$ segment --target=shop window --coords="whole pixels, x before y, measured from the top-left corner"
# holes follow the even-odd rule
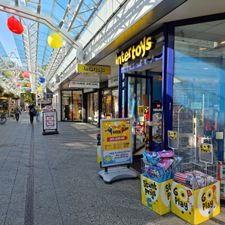
[[[80,91],[62,91],[62,120],[65,121],[82,121],[82,92]]]
[[[219,140],[216,139],[217,132],[225,132],[225,96],[224,92],[225,88],[225,20],[205,23],[182,26],[175,28],[175,66],[173,95],[173,129],[178,131],[179,135],[179,152],[185,156],[184,159],[189,160],[192,158],[199,159],[198,148],[200,144],[205,142],[213,144],[214,153],[214,160],[216,160],[219,151],[224,149],[219,149]]]

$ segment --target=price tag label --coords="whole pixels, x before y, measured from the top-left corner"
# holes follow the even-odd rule
[[[178,135],[177,131],[169,130],[168,131],[168,145],[170,148],[177,149],[179,144],[178,143]]]
[[[200,144],[200,151],[204,153],[211,153],[212,151],[212,144],[209,144],[204,143]]]
[[[171,140],[176,140],[177,138],[177,132],[175,131],[168,131],[168,138],[173,139]]]
[[[201,143],[199,147],[200,155],[199,153],[200,161],[212,164],[213,162],[213,145],[211,144],[205,143]]]

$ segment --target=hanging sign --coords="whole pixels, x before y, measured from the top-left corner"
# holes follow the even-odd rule
[[[213,145],[211,144],[205,143],[201,143],[199,147],[199,153],[200,161],[203,162],[204,162],[212,164],[213,162]]]
[[[110,75],[111,73],[111,68],[110,66],[102,65],[91,65],[81,64],[77,64],[77,72],[79,73],[96,74]]]
[[[101,138],[102,160],[102,166],[105,167],[119,165],[127,164],[131,164],[132,162],[132,145],[131,136],[132,138],[131,131],[131,123],[130,119],[102,119],[101,122]]]
[[[72,88],[94,88],[98,89],[100,87],[99,82],[84,82],[70,81],[69,83],[69,87]]]

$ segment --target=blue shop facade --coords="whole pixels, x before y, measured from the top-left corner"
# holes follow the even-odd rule
[[[201,17],[188,19],[168,23],[154,32],[150,33],[143,32],[143,36],[136,38],[120,48],[117,53],[116,61],[119,66],[118,79],[118,91],[119,117],[129,117],[133,119],[134,123],[134,140],[135,150],[143,148],[156,151],[168,148],[171,144],[168,138],[168,131],[173,131],[177,132],[177,142],[173,149],[187,161],[199,161],[199,146],[203,143],[213,145],[213,162],[225,161],[225,89],[225,13]]]

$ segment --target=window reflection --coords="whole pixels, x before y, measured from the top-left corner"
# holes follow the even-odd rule
[[[198,148],[201,143],[209,143],[213,144],[214,151],[216,160],[218,148],[218,142],[215,137],[218,131],[224,131],[225,126],[225,97],[224,93],[225,87],[225,45],[221,43],[224,38],[225,28],[225,21],[217,21],[208,23],[184,26],[176,28],[175,47],[175,64],[174,87],[174,91],[173,124],[173,129],[178,131],[179,135],[179,149],[188,161],[191,158],[199,159]]]

